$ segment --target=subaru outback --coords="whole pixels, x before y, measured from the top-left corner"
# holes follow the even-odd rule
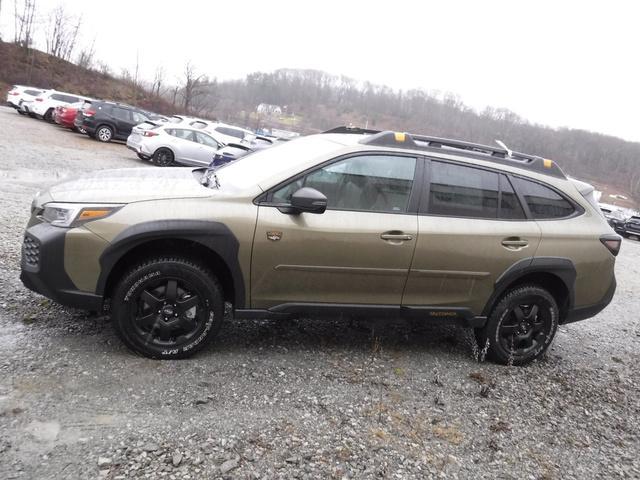
[[[553,339],[559,325],[595,316],[611,301],[615,290],[614,263],[621,243],[599,211],[590,185],[569,179],[552,160],[489,146],[425,136],[339,127],[323,134],[305,137],[252,154],[220,168],[145,168],[102,171],[55,185],[34,198],[22,249],[22,280],[27,287],[62,304],[82,309],[110,311],[115,332],[131,350],[152,358],[184,358],[203,348],[219,331],[227,302],[236,318],[287,318],[292,316],[357,315],[404,317],[426,322],[451,323],[474,328],[482,348],[497,362],[521,365],[541,357]]]

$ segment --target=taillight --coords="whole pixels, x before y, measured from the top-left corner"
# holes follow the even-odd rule
[[[39,97],[35,99],[36,100],[34,101],[41,102],[45,99],[41,98],[39,98]]]
[[[620,236],[616,235],[608,234],[600,237],[601,243],[609,250],[612,255],[617,256],[620,250],[622,240]]]
[[[82,112],[84,116],[90,117],[94,115],[95,113],[95,111],[91,110],[85,110]]]
[[[147,130],[145,131],[143,131],[142,134],[145,137],[151,137],[159,135],[158,133]]]

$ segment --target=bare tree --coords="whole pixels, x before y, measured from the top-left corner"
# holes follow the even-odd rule
[[[14,0],[14,42],[27,48],[31,46],[33,42],[33,29],[36,7],[36,0],[24,0],[21,8],[18,7],[18,1]]]
[[[151,91],[153,95],[159,96],[163,95],[162,94],[161,90],[164,83],[164,69],[162,66],[158,66],[155,71],[154,78]]]
[[[61,4],[52,11],[50,16],[48,25],[46,29],[46,51],[50,54],[65,60],[69,60],[76,45],[77,38],[82,22],[82,17],[73,18],[67,14],[63,5]]]
[[[203,108],[203,104],[200,100],[206,93],[202,87],[206,84],[205,78],[205,74],[197,74],[196,70],[191,61],[188,61],[185,66],[184,75],[184,84],[182,88],[183,106],[187,114],[192,110],[200,110]]]
[[[89,47],[82,49],[79,54],[76,62],[78,66],[80,66],[84,68],[89,69],[93,68],[93,65],[95,53],[95,36]]]

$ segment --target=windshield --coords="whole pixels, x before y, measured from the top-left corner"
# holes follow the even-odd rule
[[[272,177],[288,173],[292,176],[304,169],[306,164],[314,158],[328,154],[343,146],[318,136],[311,136],[301,138],[269,148],[257,151],[219,168],[216,172],[220,183],[223,188],[228,182],[238,188],[246,188],[258,184]]]

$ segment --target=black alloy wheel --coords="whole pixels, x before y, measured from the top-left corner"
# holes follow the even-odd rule
[[[160,148],[154,153],[153,158],[154,163],[159,166],[164,167],[172,165],[174,160],[174,155],[172,151],[167,148]]]
[[[542,356],[554,338],[558,326],[559,316],[559,311],[555,298],[546,290],[536,285],[525,285],[513,289],[506,293],[494,308],[491,313],[484,328],[480,329],[476,332],[481,351],[488,346],[488,354],[494,360],[500,363],[511,365],[525,365]]]
[[[202,348],[214,337],[220,327],[224,313],[224,302],[221,288],[215,276],[209,271],[196,263],[184,258],[157,258],[139,265],[126,275],[117,286],[113,299],[113,325],[118,335],[129,348],[150,358],[186,358]]]

